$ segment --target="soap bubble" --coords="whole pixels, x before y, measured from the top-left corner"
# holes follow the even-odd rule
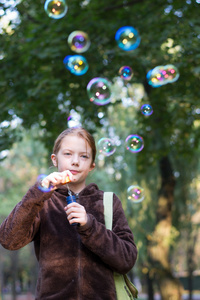
[[[165,68],[166,74],[164,74],[164,77],[171,83],[177,81],[180,75],[178,70],[174,65],[168,64],[170,65],[166,65]]]
[[[133,75],[133,71],[131,67],[127,66],[122,66],[119,70],[119,74],[121,78],[125,80],[129,80],[131,79]]]
[[[68,43],[72,51],[73,51],[77,53],[81,53],[86,52],[89,48],[91,43],[90,42],[88,34],[82,31],[74,31],[69,35],[68,39]]]
[[[109,156],[113,154],[116,150],[116,148],[114,142],[111,140],[113,139],[107,138],[101,138],[98,142],[98,148],[100,153],[106,156]]]
[[[127,193],[128,199],[129,200],[133,203],[139,203],[143,201],[145,197],[144,193],[144,189],[141,187],[137,185],[132,185],[127,189]]]
[[[153,86],[154,87],[159,87],[163,85],[164,78],[162,76],[161,70],[165,67],[157,66],[159,67],[156,67],[148,72],[146,78],[147,76],[147,80],[148,84]]]
[[[154,87],[159,87],[163,85],[164,78],[162,76],[161,70],[165,67],[163,66],[159,66],[157,67],[156,67],[148,72],[146,77],[147,79],[148,84],[153,86]]]
[[[93,78],[88,84],[87,87],[87,91],[90,101],[97,105],[104,105],[108,104],[111,100],[112,93],[111,92],[111,84],[106,78],[96,77],[97,78]]]
[[[136,49],[139,46],[141,39],[138,32],[134,27],[130,26],[126,26],[122,27],[117,31],[115,35],[115,39],[118,45],[122,50],[129,51]]]
[[[50,18],[57,19],[63,18],[66,14],[68,10],[68,7],[65,1],[66,0],[46,0],[44,6],[45,11]]]
[[[86,73],[89,67],[88,63],[85,57],[81,55],[69,55],[64,58],[63,62],[66,68],[73,74],[78,76],[82,75]]]
[[[52,186],[51,185],[47,186],[42,185],[42,180],[46,177],[48,176],[44,174],[40,174],[37,178],[37,183],[38,189],[39,189],[44,192],[48,192],[51,191]]]
[[[153,86],[154,87],[159,87],[166,84],[174,82],[178,79],[180,75],[178,69],[173,65],[167,65],[165,66],[158,66],[148,72],[146,77],[147,77],[148,84]]]
[[[153,109],[151,105],[149,104],[145,104],[141,106],[141,110],[142,114],[146,116],[150,116],[153,112]]]
[[[136,153],[141,151],[144,147],[144,142],[142,137],[136,134],[132,134],[134,135],[129,135],[126,139],[125,141],[126,145],[126,149],[133,153]]]

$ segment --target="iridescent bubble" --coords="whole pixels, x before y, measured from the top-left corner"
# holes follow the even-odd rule
[[[131,186],[127,189],[127,193],[128,199],[129,200],[133,203],[138,203],[143,201],[145,197],[144,193],[144,189],[141,187],[137,185],[133,185]]]
[[[104,105],[108,104],[111,100],[112,93],[111,90],[111,84],[106,78],[96,77],[97,78],[93,78],[88,84],[87,87],[87,91],[90,101],[97,105]]]
[[[151,70],[147,73],[147,79],[148,83],[154,87],[158,87],[163,86],[161,85],[165,84],[164,76],[163,78],[162,74],[162,70],[164,69],[164,66],[158,66]]]
[[[121,78],[125,80],[129,80],[131,79],[133,75],[133,71],[131,67],[127,66],[122,66],[119,70],[119,74]]]
[[[82,31],[74,31],[69,35],[68,39],[68,43],[72,51],[73,51],[77,53],[81,53],[86,52],[89,48],[91,43],[90,42],[88,34]]]
[[[141,106],[141,110],[142,114],[146,116],[150,116],[153,112],[153,109],[151,105],[149,104],[145,104]]]
[[[172,83],[170,82],[175,82],[177,79],[178,81],[178,79],[180,75],[178,70],[174,65],[168,64],[170,65],[166,65],[165,68],[166,73],[165,77],[168,81],[168,82]]]
[[[154,87],[159,87],[166,84],[174,82],[178,79],[180,75],[178,69],[173,65],[167,65],[165,66],[158,66],[148,72],[146,78],[147,76],[147,79],[148,83]]]
[[[65,1],[66,0],[46,0],[44,6],[45,11],[50,18],[57,19],[63,18],[66,14],[68,10],[68,7]]]
[[[122,27],[117,31],[115,35],[115,39],[118,45],[122,50],[126,51],[130,51],[135,49],[139,46],[141,39],[138,32],[134,27],[130,26],[125,26],[123,27]]]
[[[38,189],[39,189],[44,192],[48,192],[51,191],[51,185],[49,186],[42,185],[42,180],[46,177],[48,176],[44,174],[40,174],[37,178],[37,183]]]
[[[98,142],[98,148],[100,153],[106,156],[109,156],[113,154],[116,150],[116,148],[114,142],[111,140],[113,139],[107,138],[101,138]]]
[[[144,142],[142,137],[136,134],[132,134],[134,135],[129,135],[126,139],[125,141],[126,145],[126,149],[133,153],[136,153],[141,151],[144,147]]]
[[[89,67],[88,63],[85,57],[81,55],[69,55],[64,58],[63,62],[66,68],[73,74],[78,76],[82,75],[86,73]]]

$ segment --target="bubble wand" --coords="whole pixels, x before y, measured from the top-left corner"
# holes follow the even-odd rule
[[[42,174],[38,176],[37,180],[38,184],[38,188],[42,191],[44,192],[48,192],[52,190],[53,188],[54,190],[54,186],[51,183],[47,182],[46,183],[44,179],[48,176],[44,174]],[[70,182],[71,181],[69,177],[70,176],[67,176],[64,183],[61,183],[61,185],[64,185]]]
[[[76,195],[72,195],[72,193],[70,189],[69,188],[68,183],[67,186],[69,196],[66,197],[67,204],[71,204],[70,203],[76,202]],[[74,223],[70,225],[74,225],[72,226],[78,225],[78,223]]]

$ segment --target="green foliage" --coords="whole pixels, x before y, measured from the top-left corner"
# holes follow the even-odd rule
[[[0,169],[1,174],[0,187],[0,214],[1,218],[6,217],[14,207],[21,199],[27,191],[30,186],[35,183],[38,175],[42,173],[48,173],[46,168],[47,164],[46,157],[47,153],[43,145],[39,142],[34,140],[34,135],[38,134],[37,129],[33,129],[28,132],[23,131],[23,136],[22,141],[14,144],[7,157],[4,161],[1,162]]]
[[[0,212],[5,216],[18,201],[41,171],[40,167],[47,164],[43,157],[52,149],[54,139],[58,133],[67,127],[67,119],[72,108],[81,113],[83,126],[96,134],[96,140],[104,136],[117,137],[120,144],[113,156],[97,161],[97,172],[92,172],[89,180],[98,182],[99,187],[105,190],[113,190],[121,199],[139,248],[139,264],[147,265],[147,245],[153,231],[156,220],[157,196],[160,185],[159,160],[167,155],[171,160],[177,183],[175,189],[175,200],[173,206],[173,230],[170,243],[175,246],[180,226],[190,227],[191,207],[199,208],[194,204],[198,197],[196,192],[198,185],[193,189],[194,178],[199,174],[198,164],[199,160],[200,120],[199,106],[200,102],[199,80],[200,76],[199,65],[200,58],[199,49],[200,34],[199,5],[196,0],[182,1],[177,0],[171,1],[151,0],[131,1],[94,1],[68,0],[68,13],[64,18],[57,20],[50,19],[43,10],[44,1],[23,0],[17,6],[20,21],[18,25],[10,24],[1,35],[0,91],[1,95],[0,112],[0,120],[11,122],[6,125],[0,124],[0,150],[10,149],[14,142],[14,149],[10,151],[9,160],[5,160],[1,166],[3,177],[1,181]],[[65,56],[73,54],[67,43],[67,37],[73,30],[82,30],[88,33],[91,41],[91,47],[84,55],[89,63],[89,71],[83,76],[74,76],[64,67],[63,60]],[[107,77],[114,83],[115,100],[107,106],[97,106],[89,101],[86,91],[87,84],[92,78],[98,76]],[[146,73],[157,65],[175,64],[181,74],[177,82],[157,88],[150,87],[146,80]],[[131,25],[137,29],[141,37],[141,44],[136,50],[127,52],[119,49],[115,41],[115,33],[121,26]],[[132,206],[126,200],[126,188],[135,183],[141,184],[145,188],[146,198],[141,204]],[[134,155],[125,150],[124,140],[127,136],[136,133],[144,138],[145,147],[141,152]],[[115,83],[119,68],[124,65],[133,67],[134,75],[131,81],[121,86]],[[33,134],[22,147],[16,142],[23,138],[23,127],[27,129],[36,128]],[[145,103],[150,103],[154,111],[153,115],[145,118],[141,113],[140,106]],[[43,141],[48,151],[44,150],[41,145],[31,142],[32,137]],[[13,126],[13,121],[18,117],[23,121],[22,126]],[[122,98],[131,99],[132,106],[125,106]],[[138,99],[136,93],[138,85],[143,91]],[[101,111],[104,118],[98,117]],[[35,156],[35,152],[43,154]]]
[[[97,107],[89,101],[86,91],[87,82],[94,77],[99,76],[107,77],[111,80],[117,75],[119,68],[123,65],[130,64],[134,71],[133,82],[143,83],[147,92],[150,96],[149,100],[153,106],[154,110],[151,127],[153,132],[148,132],[146,146],[149,151],[167,152],[170,147],[170,139],[174,132],[175,128],[180,130],[176,143],[180,151],[188,150],[196,145],[199,135],[197,128],[193,128],[194,121],[200,117],[195,111],[199,103],[199,91],[198,87],[199,73],[198,69],[199,53],[198,49],[199,39],[199,27],[198,14],[199,4],[194,1],[173,1],[173,5],[162,1],[129,1],[122,3],[118,1],[95,1],[81,2],[77,0],[68,1],[68,12],[64,18],[57,20],[49,18],[43,9],[44,1],[33,1],[28,0],[20,2],[17,6],[20,22],[11,33],[5,33],[1,35],[3,57],[0,70],[1,113],[1,120],[12,120],[16,115],[22,119],[24,127],[29,128],[34,124],[38,124],[45,132],[42,138],[49,149],[58,132],[67,127],[67,118],[72,108],[83,107],[83,125],[92,131],[101,124],[98,115],[99,111],[107,112],[107,107]],[[89,63],[89,70],[84,76],[73,76],[64,66],[63,60],[66,55],[73,54],[67,43],[67,36],[76,29],[87,31],[91,40],[91,46],[85,55]],[[158,65],[164,65],[170,63],[174,63],[180,71],[180,78],[176,83],[153,89],[146,83],[146,75],[148,71]],[[118,48],[114,38],[116,30],[125,25],[132,25],[139,31],[141,38],[141,44],[136,50],[127,52]],[[3,142],[1,149],[7,149],[15,138],[14,130],[10,127],[9,130],[1,129]],[[141,132],[145,132],[146,122],[138,117],[141,125]],[[195,136],[194,142],[189,141],[191,134]]]

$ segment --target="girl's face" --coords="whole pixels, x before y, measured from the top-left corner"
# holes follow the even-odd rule
[[[95,163],[92,163],[92,150],[87,141],[81,137],[74,135],[66,135],[63,139],[59,150],[57,154],[52,154],[51,157],[53,164],[57,167],[59,172],[63,171],[68,170],[73,174],[73,183],[81,185],[82,188],[85,187],[85,181],[87,177],[89,172],[95,167]]]

